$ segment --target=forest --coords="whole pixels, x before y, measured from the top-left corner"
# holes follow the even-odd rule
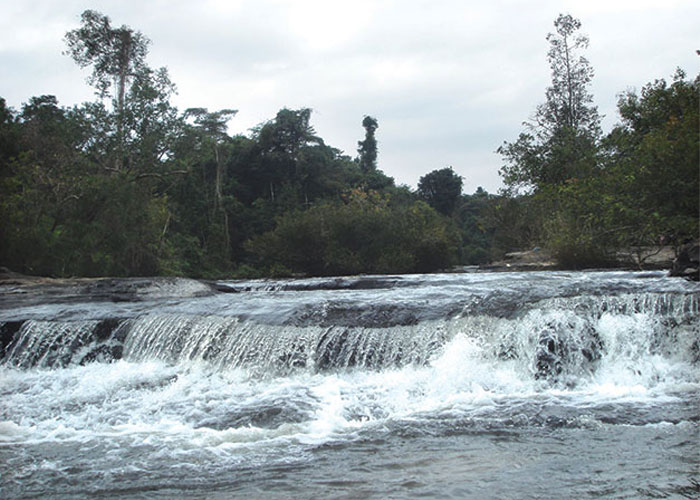
[[[618,95],[619,123],[605,134],[590,89],[594,71],[584,55],[588,42],[577,19],[560,14],[548,36],[551,83],[518,137],[497,148],[504,162],[500,172],[505,188],[497,194],[463,192],[463,179],[449,166],[422,175],[416,189],[398,185],[379,168],[378,119],[358,116],[358,153],[352,157],[326,143],[313,129],[311,109],[284,109],[245,135],[228,135],[227,124],[237,110],[191,108],[180,111],[170,102],[176,90],[166,68],[151,68],[147,62],[149,38],[128,26],[115,27],[107,16],[94,11],[83,12],[80,26],[65,34],[66,54],[81,67],[90,69],[89,84],[95,88],[95,101],[64,108],[52,94],[33,97],[16,110],[0,99],[0,266],[34,276],[142,276],[165,275],[211,278],[428,272],[491,262],[512,251],[541,247],[552,254],[562,269],[619,266],[619,251],[637,251],[642,265],[644,252],[661,244],[677,247],[698,237],[700,75],[691,78],[680,68],[668,80],[658,77],[638,91],[626,90]]]

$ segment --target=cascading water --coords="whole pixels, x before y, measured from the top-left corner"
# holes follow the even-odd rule
[[[446,275],[354,278],[216,284],[221,293],[152,297],[116,304],[86,300],[0,309],[0,333],[4,355],[0,369],[0,476],[0,492],[5,499],[48,495],[72,497],[123,496],[227,498],[232,495],[303,496],[462,496],[512,498],[604,496],[614,498],[697,495],[700,452],[696,446],[700,422],[700,289],[696,284],[652,274],[616,272]],[[532,479],[547,474],[546,484]]]

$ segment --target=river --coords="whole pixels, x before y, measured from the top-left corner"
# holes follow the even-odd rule
[[[0,367],[0,498],[35,498],[452,498],[698,498],[700,491],[700,285],[657,273],[614,272],[475,273],[203,283],[188,280],[156,282],[127,297],[55,291],[37,298],[17,287],[0,286],[0,330],[5,340]]]

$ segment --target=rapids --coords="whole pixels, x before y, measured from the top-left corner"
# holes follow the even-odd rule
[[[269,281],[221,282],[205,286],[154,288],[130,297],[50,294],[39,300],[25,300],[17,289],[0,290],[0,498],[228,498],[232,496],[279,497],[371,497],[564,498],[697,497],[700,493],[700,286],[659,273],[605,272],[545,272],[356,277]]]

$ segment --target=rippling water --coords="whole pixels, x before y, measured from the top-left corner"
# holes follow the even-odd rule
[[[0,497],[5,498],[198,498],[265,497],[402,498],[415,496],[474,498],[697,498],[700,494],[700,290],[697,285],[652,274],[618,272],[411,276],[219,284],[230,292],[201,297],[149,297],[134,303],[72,302],[0,309],[0,322],[15,322],[16,333],[0,368]]]

